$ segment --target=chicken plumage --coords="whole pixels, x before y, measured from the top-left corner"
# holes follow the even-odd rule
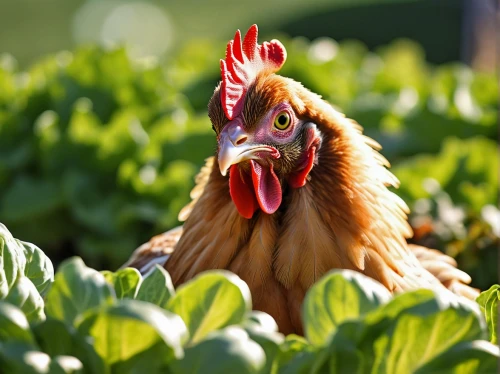
[[[191,194],[192,201],[180,213],[179,218],[184,225],[154,238],[136,250],[125,266],[135,266],[145,273],[156,263],[162,264],[169,272],[175,285],[182,284],[203,271],[211,269],[227,269],[239,275],[251,289],[254,309],[273,315],[283,333],[302,332],[300,313],[303,298],[310,286],[329,270],[339,268],[356,270],[379,281],[392,292],[418,288],[448,289],[471,298],[477,296],[477,290],[469,287],[470,277],[456,268],[454,260],[438,251],[406,244],[413,233],[407,221],[408,207],[400,198],[389,190],[389,186],[398,187],[398,180],[388,169],[390,163],[377,151],[381,148],[375,141],[363,135],[360,126],[337,111],[328,103],[295,81],[275,74],[287,58],[285,48],[276,40],[257,45],[257,28],[254,24],[242,41],[239,32],[228,45],[226,59],[221,61],[222,82],[215,90],[208,107],[210,119],[217,135],[218,149],[215,156],[208,159],[196,179],[196,185]]]

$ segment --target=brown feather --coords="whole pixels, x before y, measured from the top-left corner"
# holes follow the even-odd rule
[[[255,220],[252,232],[248,241],[238,252],[229,266],[229,270],[239,275],[248,285],[252,291],[253,308],[259,310],[269,313],[274,316],[279,326],[283,327],[281,331],[290,333],[294,331],[290,322],[290,316],[286,301],[284,287],[278,282],[274,276],[272,267],[275,244],[277,239],[277,235],[278,219],[277,215],[267,215],[260,212]]]
[[[275,266],[275,274],[280,283],[289,289],[298,283],[305,290],[329,269],[342,267],[343,261],[340,253],[333,251],[334,238],[328,227],[320,216],[320,210],[313,197],[313,186],[308,183],[302,188],[290,191],[288,199],[286,203],[288,207],[284,214],[283,222],[277,244]]]

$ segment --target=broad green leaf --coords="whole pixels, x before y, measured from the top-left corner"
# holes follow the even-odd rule
[[[141,300],[149,302],[159,306],[165,308],[168,302],[175,294],[174,287],[170,276],[164,268],[156,264],[153,269],[145,275],[136,297],[137,300]]]
[[[89,374],[104,374],[106,371],[103,359],[98,355],[93,347],[87,339],[83,336],[78,334],[74,328],[66,324],[62,321],[53,319],[49,319],[33,327],[33,332],[35,336],[36,340],[42,351],[48,354],[52,357],[65,356],[75,356],[84,366],[85,372]]]
[[[498,344],[498,314],[500,294],[500,285],[492,285],[490,289],[481,293],[477,299],[478,304],[479,304],[484,315],[488,326],[489,334],[489,340],[494,344]]]
[[[45,319],[44,306],[44,302],[35,285],[25,276],[21,273],[19,273],[17,278],[5,300],[21,308],[27,318],[31,322],[38,322]]]
[[[111,366],[113,372],[130,372],[133,368],[137,370],[144,365],[154,364],[160,366],[167,364],[170,360],[183,357],[182,343],[187,337],[187,329],[181,318],[152,304],[136,300],[124,299],[113,305],[103,305],[88,311],[77,322],[78,333],[91,337],[96,351],[106,363]],[[151,363],[152,356],[157,356],[156,361]]]
[[[312,344],[320,346],[325,344],[328,338],[342,322],[351,319],[356,319],[373,310],[380,305],[387,303],[391,299],[391,294],[384,286],[372,279],[360,273],[349,270],[334,270],[323,277],[309,289],[304,300],[302,312],[305,335]]]
[[[374,352],[374,341],[380,336],[384,334],[396,321],[400,314],[409,313],[413,313],[413,310],[427,310],[425,309],[436,310],[435,294],[431,290],[425,289],[405,292],[395,296],[391,301],[367,314],[363,319],[363,330],[357,340],[366,357],[371,358],[365,362],[365,368],[368,369],[373,362]]]
[[[28,318],[29,322],[35,322],[45,319],[44,309],[44,303],[39,291],[46,291],[53,279],[53,270],[51,262],[39,248],[29,243],[22,242],[14,238],[4,225],[0,224],[0,299],[3,298],[7,301],[21,308]],[[38,288],[34,285],[33,280],[38,286]],[[32,276],[32,281],[28,278]]]
[[[384,321],[390,323],[390,321],[396,318],[401,313],[410,310],[413,308],[425,308],[429,302],[434,309],[436,295],[433,291],[426,289],[418,289],[420,290],[408,291],[397,295],[386,304],[367,314],[365,319],[366,323],[373,325],[381,326],[384,328],[389,325],[383,323]]]
[[[355,320],[348,320],[340,324],[334,334],[330,336],[328,344],[317,353],[314,360],[310,365],[311,371],[320,373],[329,371],[335,373],[362,373],[370,371],[374,361],[374,354],[373,346],[376,339],[385,334],[400,314],[414,307],[419,307],[435,298],[433,291],[423,289],[401,294],[387,303],[368,313],[362,318]]]
[[[500,357],[500,352],[499,347],[488,342],[479,340],[462,342],[455,345],[416,370],[414,374],[439,374],[443,373],[464,374],[469,374],[498,373],[498,364]]]
[[[25,276],[34,284],[40,295],[44,296],[50,287],[54,279],[54,269],[52,263],[42,250],[35,245],[31,243],[20,241],[23,247],[26,260],[26,267],[24,273]]]
[[[388,303],[366,314],[363,318],[353,321],[347,321],[341,324],[335,334],[332,335],[328,346],[318,354],[317,360],[324,366],[328,363],[327,367],[333,372],[349,372],[358,373],[370,372],[374,366],[376,359],[382,360],[385,356],[377,350],[377,344],[387,336],[398,323],[399,319],[407,315],[422,315],[423,320],[427,322],[426,315],[436,313],[450,305],[457,308],[462,308],[457,300],[447,303],[439,299],[433,291],[424,289],[399,294]],[[469,308],[474,303],[465,302],[465,310],[469,304]],[[481,335],[481,324],[479,323],[479,335]],[[473,325],[473,331],[478,325]],[[477,306],[475,314],[477,318]],[[345,357],[351,357],[348,361]]]
[[[374,341],[375,361],[372,369],[377,372],[394,373],[411,372],[445,351],[455,344],[460,342],[481,339],[485,337],[485,327],[477,304],[468,300],[456,296],[447,291],[436,293],[434,299],[417,305],[401,312],[388,329]]]
[[[28,320],[22,311],[17,307],[3,301],[0,301],[0,342],[13,341],[23,342],[29,344],[34,344],[34,339],[30,330]]]
[[[347,321],[341,324],[334,335],[332,336],[328,346],[322,351],[316,361],[315,366],[324,368],[326,366],[319,366],[320,361],[329,368],[330,372],[337,373],[364,373],[363,365],[366,365],[364,355],[358,345],[363,329],[363,321]]]
[[[90,309],[98,306],[111,304],[114,300],[114,292],[103,276],[97,271],[87,267],[80,258],[74,257],[63,262],[56,273],[54,282],[46,297],[46,303],[45,310],[47,315],[57,319],[63,320],[71,325],[77,316]]]
[[[427,310],[436,310],[435,294],[431,290],[423,289],[405,292],[395,296],[392,300],[367,314],[362,320],[361,331],[356,331],[352,328],[343,331],[341,338],[343,339],[350,338],[355,340],[357,346],[363,353],[364,358],[363,363],[365,371],[370,370],[375,359],[374,344],[377,339],[385,334],[394,325],[401,314],[410,313],[420,313]],[[345,332],[351,332],[347,336]]]
[[[181,360],[172,362],[170,368],[174,374],[195,373],[204,373],[208,374],[215,373],[236,373],[240,374],[253,373],[262,373],[266,362],[266,356],[264,350],[257,343],[250,339],[247,333],[239,327],[231,326],[219,331],[214,331],[210,333],[201,341],[190,347],[185,349],[185,357]]]
[[[235,324],[242,322],[247,312],[251,311],[251,297],[249,287],[238,276],[227,271],[218,270],[205,272],[197,276],[190,281],[178,288],[176,295],[170,299],[166,308],[182,317],[190,332],[190,342],[195,343],[200,341],[210,332]]]
[[[118,299],[122,299],[126,298],[133,299],[136,297],[138,290],[142,281],[142,278],[140,273],[137,269],[133,268],[124,268],[126,269],[121,269],[115,272],[105,271],[101,272],[109,283],[114,287],[115,292]]]
[[[5,298],[16,281],[19,272],[23,273],[26,265],[26,259],[23,252],[24,252],[18,241],[14,239],[12,235],[6,227],[6,226],[0,223],[0,299]]]

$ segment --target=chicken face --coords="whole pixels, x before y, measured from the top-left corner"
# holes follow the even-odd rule
[[[289,103],[281,103],[264,114],[262,119],[248,130],[249,126],[245,124],[245,119],[240,117],[229,122],[219,135],[219,151],[218,160],[221,173],[225,175],[227,170],[232,166],[246,160],[253,160],[274,170],[281,171],[289,165],[291,161],[289,157],[301,147],[301,132],[304,121],[297,119]],[[285,152],[288,147],[289,152]]]
[[[227,46],[225,60],[221,60],[221,72],[222,80],[209,103],[209,117],[218,136],[218,160],[220,171],[224,177],[229,172],[230,195],[240,214],[245,218],[250,219],[259,207],[264,213],[274,214],[282,203],[283,190],[287,187],[298,188],[305,184],[310,171],[317,160],[317,151],[321,142],[321,136],[314,123],[298,115],[305,107],[295,93],[297,89],[296,82],[274,74],[286,61],[286,51],[282,44],[276,40],[258,45],[257,40],[257,25],[252,25],[242,42],[239,30]]]
[[[282,201],[283,192],[287,187],[298,188],[305,184],[309,173],[317,160],[317,152],[321,143],[321,135],[315,124],[305,118],[300,118],[296,101],[287,100],[287,96],[277,95],[278,91],[287,94],[290,90],[288,79],[272,74],[264,76],[258,76],[255,84],[249,88],[243,109],[237,116],[230,120],[225,117],[219,98],[220,93],[217,89],[209,105],[209,114],[218,137],[218,163],[222,175],[229,173],[230,194],[240,214],[246,218],[251,218],[257,209],[261,209],[264,213],[271,214],[277,211]]]

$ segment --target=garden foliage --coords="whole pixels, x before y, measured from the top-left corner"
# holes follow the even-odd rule
[[[499,348],[487,340],[496,341],[498,294],[498,285],[480,295],[477,303],[446,293],[418,290],[393,296],[379,283],[361,274],[348,270],[333,271],[321,278],[307,293],[303,306],[304,337],[294,335],[282,336],[271,316],[253,310],[249,287],[236,275],[226,271],[207,271],[175,290],[168,273],[158,265],[143,277],[135,269],[127,268],[114,272],[99,272],[86,266],[78,256],[63,261],[55,275],[50,261],[37,246],[14,239],[5,226],[1,225],[0,239],[0,365],[3,373],[121,373],[326,373],[496,373]]]

